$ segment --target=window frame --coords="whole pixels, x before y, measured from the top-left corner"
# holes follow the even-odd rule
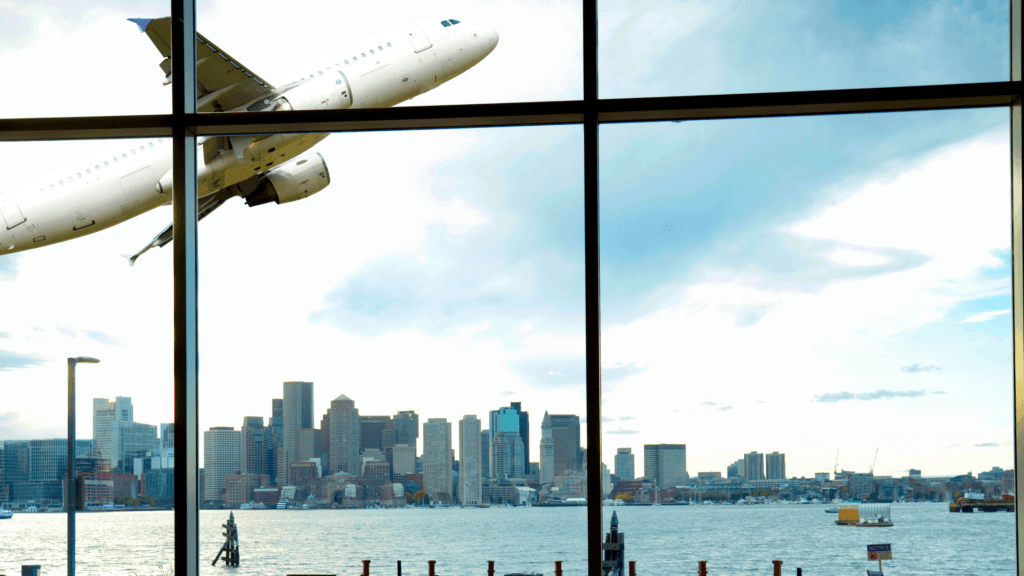
[[[398,130],[573,124],[583,124],[586,312],[587,422],[586,442],[589,454],[587,472],[590,478],[601,478],[601,413],[598,176],[598,132],[601,124],[651,121],[772,117],[994,107],[1010,107],[1013,349],[1015,420],[1015,472],[1024,462],[1024,410],[1024,306],[1020,294],[1024,281],[1022,169],[1022,40],[1022,0],[1010,0],[1010,81],[1002,82],[833,90],[650,98],[600,99],[598,92],[598,24],[596,0],[582,3],[583,35],[583,99],[574,101],[409,107],[359,110],[197,114],[196,109],[195,0],[171,0],[172,38],[181,39],[172,45],[172,113],[159,115],[0,120],[0,141],[22,141],[170,137],[173,150],[174,357],[175,445],[180,473],[175,475],[175,572],[184,576],[199,576],[198,453],[197,239],[196,138],[213,135]],[[588,483],[588,574],[601,575],[603,528],[601,482]],[[1020,559],[1024,544],[1024,511],[1016,507],[1018,574],[1024,574]],[[1024,480],[1016,476],[1017,494],[1023,494]]]

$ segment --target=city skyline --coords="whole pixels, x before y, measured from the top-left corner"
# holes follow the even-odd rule
[[[838,447],[843,468],[867,470],[879,446],[878,471],[898,473],[904,466],[953,473],[962,468],[1013,467],[1012,377],[1009,340],[1007,113],[1003,108],[933,112],[601,126],[603,382],[605,463],[619,446],[664,442],[688,443],[690,470],[718,469],[753,449],[787,448],[787,474],[808,475],[831,468]],[[313,411],[323,414],[326,399],[346,392],[369,414],[392,414],[394,400],[450,422],[521,399],[532,408],[530,449],[538,448],[540,410],[584,416],[582,129],[578,126],[331,135],[321,146],[337,183],[311,199],[275,208],[230,203],[200,225],[200,428],[239,424],[245,415],[266,414],[265,400],[286,380],[317,381],[323,390]],[[0,434],[36,437],[61,435],[65,358],[74,352],[103,359],[78,375],[82,397],[133,396],[141,423],[171,421],[171,250],[152,250],[132,269],[117,255],[135,250],[170,222],[169,211],[158,210],[85,240],[0,259],[0,295],[10,303],[0,335],[0,361],[9,392]],[[575,99],[581,94],[578,5],[552,3],[544,18],[466,2],[445,6],[465,21],[501,22],[502,42],[485,63],[411,104]],[[113,102],[99,91],[81,90],[80,98],[16,103],[16,113],[128,114],[169,110],[169,90],[152,47],[116,4],[106,4],[82,18],[54,20],[53,13],[7,14],[40,30],[12,44],[0,57],[27,77],[62,46],[121,55],[120,67],[95,66],[80,82],[115,82],[129,68],[133,79]],[[941,9],[902,5],[884,20],[894,26],[940,18],[915,81],[941,83],[1006,69],[985,47],[1005,40],[1005,23],[992,3],[955,27]],[[289,68],[294,55],[262,50],[238,28],[261,19],[214,3],[202,8],[198,30],[266,78]],[[71,163],[110,142],[3,143],[11,167],[0,186],[8,188],[55,164]],[[300,52],[327,53],[337,41],[431,14],[436,8],[406,2],[382,14],[369,11],[304,36]],[[637,72],[614,50],[604,54],[602,77],[630,78],[615,90],[635,90],[643,74],[660,95],[692,87],[661,60]],[[665,21],[689,21],[700,30],[666,30],[673,55],[712,32],[712,22],[743,22],[742,30],[761,30],[722,3],[695,17],[673,12]],[[879,86],[906,82],[880,60],[857,57],[852,76],[829,70],[828,81]],[[707,68],[733,74],[701,77],[719,92],[739,89],[734,82],[766,75],[723,56]],[[629,10],[601,4],[608,37],[640,49]],[[549,63],[533,82],[508,84],[501,79],[531,60]],[[808,90],[820,85],[819,74],[793,68],[787,79]],[[66,78],[41,76],[39,93],[64,94]],[[825,13],[825,30],[841,22],[873,37],[862,21]],[[968,50],[956,39],[967,26],[985,43]],[[764,447],[749,446],[748,429],[769,430]],[[544,31],[557,45],[541,48],[524,40]],[[131,10],[159,16],[166,8],[143,1]],[[868,418],[878,425],[838,429],[835,423]],[[817,8],[789,7],[779,25]],[[401,170],[390,169],[383,157],[406,157]],[[282,241],[251,245],[275,229]],[[280,16],[306,27],[297,13]]]

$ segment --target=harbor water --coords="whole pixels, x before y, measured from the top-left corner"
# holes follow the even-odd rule
[[[613,510],[618,514],[620,528],[626,535],[626,559],[637,561],[638,575],[677,575],[696,572],[698,560],[708,560],[709,575],[770,574],[773,559],[783,560],[783,574],[794,574],[799,566],[807,576],[854,576],[878,565],[867,560],[866,544],[892,543],[894,560],[884,562],[886,576],[910,575],[1015,574],[1015,516],[1011,513],[951,514],[943,504],[904,504],[892,506],[893,528],[840,527],[822,505],[603,507],[606,529]],[[353,576],[361,573],[363,559],[371,559],[371,574],[394,575],[397,561],[402,560],[403,575],[425,575],[428,559],[436,560],[438,576],[486,575],[487,560],[496,560],[496,573],[537,572],[552,576],[554,560],[562,560],[566,576],[586,574],[586,508],[534,508],[234,511],[239,528],[241,564],[237,569],[209,565],[223,541],[221,524],[227,519],[228,511],[201,511],[200,574],[242,576],[300,574],[333,574]],[[173,556],[173,513],[165,511],[81,513],[77,517],[77,573],[93,575],[169,574]],[[19,574],[22,564],[41,564],[43,576],[66,575],[66,518],[63,514],[20,514],[0,522],[0,574]]]

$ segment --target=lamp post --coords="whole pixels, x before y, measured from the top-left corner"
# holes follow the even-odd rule
[[[68,576],[75,576],[75,513],[77,501],[75,476],[76,468],[76,458],[75,399],[76,395],[75,386],[75,371],[77,363],[99,363],[98,359],[87,357],[68,358],[68,426],[67,487],[65,504],[68,514],[67,526],[68,566],[67,570]]]

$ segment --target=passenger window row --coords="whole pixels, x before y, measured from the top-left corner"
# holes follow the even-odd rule
[[[460,24],[460,21],[454,19],[450,19],[441,22],[442,26],[447,27],[454,25]]]
[[[91,175],[94,169],[97,173],[101,170],[100,164],[95,164],[92,169],[86,168],[84,172],[86,176]],[[75,178],[81,179],[83,176],[82,172],[78,172],[73,176],[68,176],[66,179],[69,185],[73,182]],[[147,144],[149,148],[154,148],[156,144],[162,144],[164,139],[160,138],[155,142],[151,141]],[[138,152],[133,149],[129,151],[121,154],[121,159],[127,159],[129,154],[134,155]],[[114,156],[111,160],[103,162],[103,167],[109,167],[111,162],[118,163],[118,157]],[[65,180],[61,180],[56,184],[51,184],[47,187],[52,190],[59,186],[64,186]],[[137,150],[144,152],[148,147],[144,145]],[[43,187],[39,192],[45,192],[47,188]]]

